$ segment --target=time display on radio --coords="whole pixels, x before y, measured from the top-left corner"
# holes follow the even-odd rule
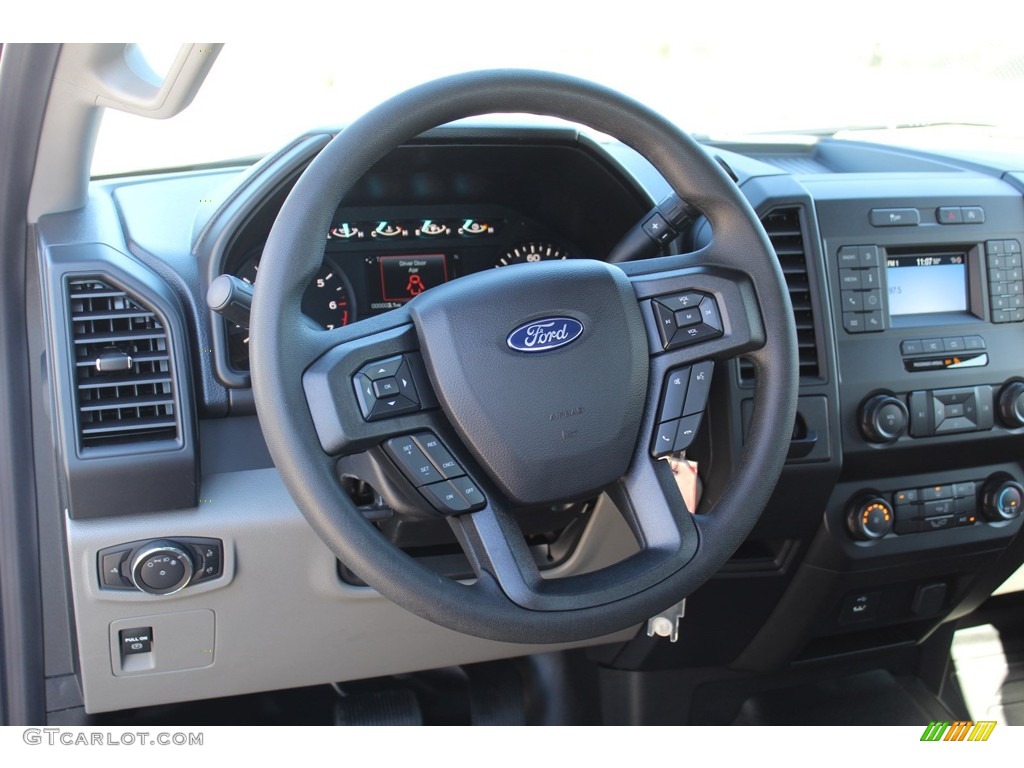
[[[967,259],[964,253],[943,253],[890,256],[886,259],[886,274],[888,286],[888,307],[890,316],[929,314],[947,312],[965,312],[968,308],[967,277]]]

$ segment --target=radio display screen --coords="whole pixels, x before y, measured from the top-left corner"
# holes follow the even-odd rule
[[[886,274],[888,285],[888,303],[890,316],[916,315],[949,312],[965,312],[968,307],[967,274],[967,261],[964,253],[950,254],[926,254],[890,256],[886,259]]]

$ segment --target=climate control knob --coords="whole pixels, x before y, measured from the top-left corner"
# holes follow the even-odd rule
[[[982,512],[990,521],[1005,521],[1014,519],[1020,515],[1024,501],[1024,486],[1004,475],[992,478],[984,486],[982,496]]]
[[[1004,424],[1011,428],[1017,428],[1024,427],[1024,381],[1014,381],[1005,385],[1000,391],[998,401],[999,414]]]
[[[892,442],[907,432],[909,417],[906,405],[899,399],[891,395],[878,394],[870,398],[863,403],[860,410],[860,427],[863,435],[869,442],[882,443]]]
[[[171,541],[153,541],[140,548],[132,563],[131,578],[136,587],[142,591],[157,595],[170,595],[182,589],[191,581],[194,567],[192,559],[183,546]]]
[[[858,500],[853,504],[847,514],[847,526],[850,533],[855,539],[866,541],[880,539],[893,530],[894,522],[894,514],[891,506],[883,499],[879,497],[866,497]]]

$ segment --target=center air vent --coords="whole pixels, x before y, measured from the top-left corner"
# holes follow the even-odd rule
[[[761,221],[773,246],[785,277],[794,313],[799,351],[799,371],[801,377],[820,377],[820,372],[810,284],[807,266],[807,257],[801,220],[801,209],[797,207],[774,208],[763,216]],[[749,361],[740,359],[740,376],[742,381],[751,382],[754,378],[754,367]]]
[[[167,332],[157,315],[140,300],[105,280],[94,278],[75,278],[67,282],[72,333],[79,443],[82,449],[147,441],[178,439],[179,435],[176,411],[176,397]]]

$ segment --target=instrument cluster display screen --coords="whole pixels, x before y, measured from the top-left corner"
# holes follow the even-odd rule
[[[917,315],[950,312],[965,312],[968,308],[967,258],[964,253],[950,254],[926,254],[889,256],[886,261],[886,274],[888,285],[888,303],[890,316]]]

